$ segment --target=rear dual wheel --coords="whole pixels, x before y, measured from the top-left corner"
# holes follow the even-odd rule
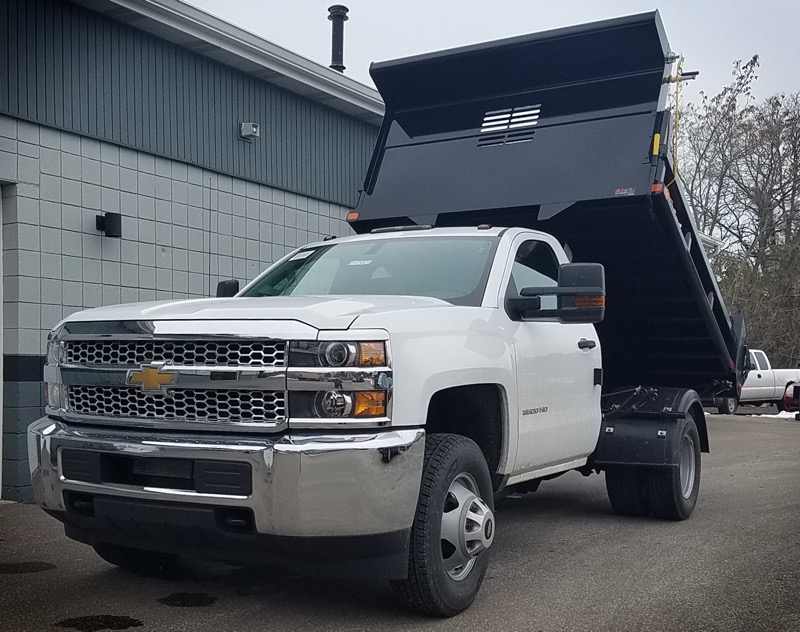
[[[692,416],[687,416],[682,425],[677,460],[678,468],[658,469],[649,474],[646,494],[654,516],[665,519],[684,520],[690,516],[696,506],[699,490],[701,466],[700,445],[699,434]]]
[[[610,501],[616,513],[627,516],[645,516],[651,514],[658,518],[676,520],[684,520],[690,516],[696,505],[699,492],[701,462],[699,434],[693,417],[688,414],[678,428],[680,438],[677,451],[673,456],[673,467],[653,469],[625,467],[606,470],[606,485]]]

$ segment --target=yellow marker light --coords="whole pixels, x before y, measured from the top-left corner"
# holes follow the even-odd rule
[[[605,296],[576,296],[575,301],[575,307],[605,307]]]
[[[659,154],[661,138],[661,133],[655,133],[653,137],[653,144],[652,155],[655,156]]]
[[[382,342],[358,342],[358,366],[386,366],[386,361],[385,344]]]
[[[356,418],[373,417],[382,417],[386,416],[386,401],[387,399],[385,391],[361,391],[355,393],[354,415]]]

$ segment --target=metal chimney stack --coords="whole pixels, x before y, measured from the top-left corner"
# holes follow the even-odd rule
[[[332,62],[329,67],[339,72],[343,73],[345,69],[343,62],[343,42],[344,22],[349,19],[347,15],[349,9],[343,5],[335,5],[328,7],[329,14],[328,19],[332,21]]]

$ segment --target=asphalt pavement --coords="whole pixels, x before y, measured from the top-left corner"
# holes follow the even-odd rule
[[[719,632],[800,631],[800,422],[787,419],[709,415],[712,454],[704,455],[700,501],[692,517],[684,522],[621,518],[611,512],[602,476],[583,477],[575,472],[542,484],[537,493],[500,500],[497,509],[498,530],[489,573],[476,602],[464,614],[443,621],[410,615],[395,604],[388,586],[381,582],[311,579],[272,569],[250,569],[188,560],[166,576],[140,576],[112,567],[96,556],[90,548],[66,539],[60,525],[33,505],[0,504],[0,630],[14,632],[132,630],[171,632],[226,632],[310,630],[497,630],[547,632],[578,631]]]

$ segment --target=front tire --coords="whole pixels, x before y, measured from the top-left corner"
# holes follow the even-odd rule
[[[646,494],[654,516],[658,518],[674,520],[683,520],[688,518],[694,510],[699,494],[701,467],[700,440],[695,420],[689,413],[680,425],[680,439],[675,459],[677,467],[650,471],[646,489]]]
[[[495,535],[493,492],[488,466],[480,448],[470,439],[459,435],[433,434],[427,437],[419,499],[411,532],[408,573],[407,579],[392,582],[393,589],[402,604],[411,610],[434,616],[449,617],[462,612],[474,601],[488,568],[490,548]]]

